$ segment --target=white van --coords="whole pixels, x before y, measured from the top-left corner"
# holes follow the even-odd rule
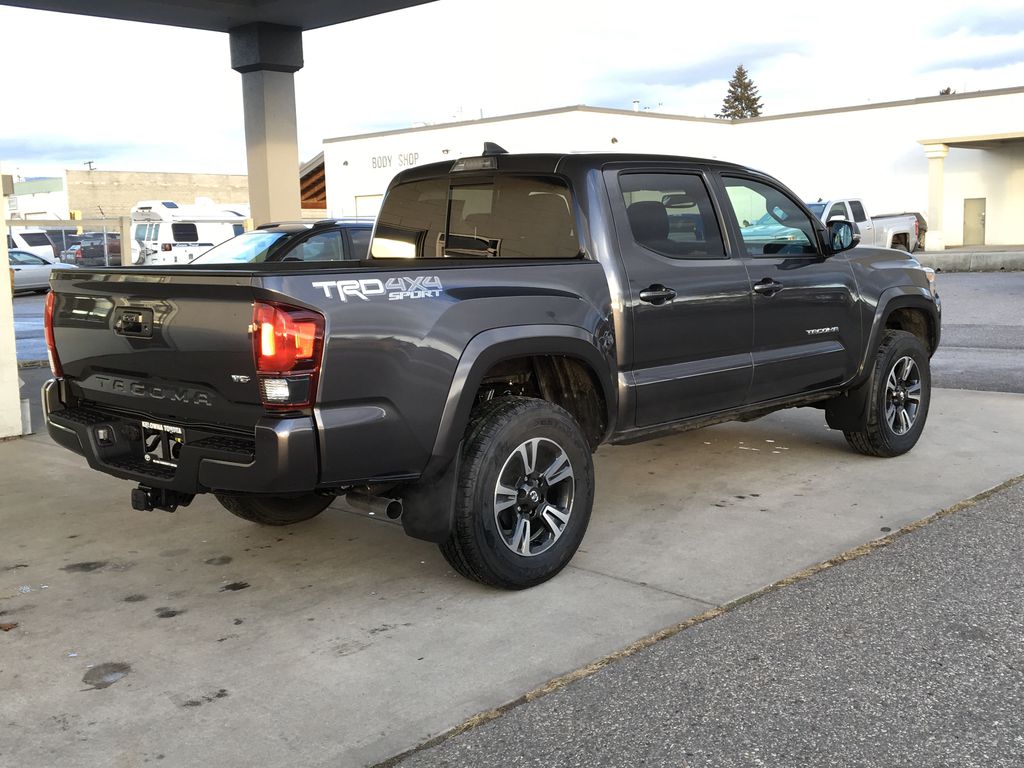
[[[49,263],[58,263],[57,250],[49,235],[43,229],[35,229],[16,227],[8,230],[7,245],[9,250],[16,249],[29,252],[43,259]]]
[[[217,206],[210,201],[194,205],[180,205],[172,201],[140,201],[131,209],[132,229],[132,260],[134,264],[162,265],[187,263],[210,248],[243,232],[248,215],[244,207]]]

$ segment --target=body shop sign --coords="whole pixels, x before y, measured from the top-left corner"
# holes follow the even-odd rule
[[[419,152],[411,152],[409,153],[400,153],[396,155],[382,155],[371,157],[371,167],[374,169],[390,169],[410,167],[418,164]]]

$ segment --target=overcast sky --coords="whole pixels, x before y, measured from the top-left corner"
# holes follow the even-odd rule
[[[324,138],[577,104],[629,109],[637,98],[643,107],[676,114],[714,116],[736,65],[743,62],[761,93],[765,115],[933,95],[946,86],[962,92],[1024,85],[1024,1],[976,0],[970,10],[936,2],[733,2],[703,3],[656,0],[440,0],[434,3],[304,34],[305,68],[296,75],[301,160],[315,156]],[[27,177],[51,174],[94,161],[99,169],[245,173],[240,76],[230,69],[228,39],[222,34],[0,7],[4,72],[0,117],[0,158],[6,170]]]

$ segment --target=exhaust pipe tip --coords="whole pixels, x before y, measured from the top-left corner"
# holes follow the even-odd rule
[[[344,496],[346,503],[358,510],[374,515],[383,515],[392,520],[397,519],[402,515],[403,505],[401,500],[367,494],[356,491],[351,491]]]

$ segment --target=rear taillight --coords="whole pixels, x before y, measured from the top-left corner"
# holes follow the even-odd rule
[[[253,339],[256,368],[258,375],[261,400],[269,409],[286,409],[306,407],[314,403],[322,356],[325,324],[324,316],[314,311],[282,305],[257,302],[254,306]]]
[[[920,222],[915,218],[914,226],[915,230],[915,238],[919,238],[920,232]]]
[[[166,252],[168,252],[172,250],[172,245],[169,243],[162,243],[161,246],[161,251]]]
[[[50,368],[55,377],[63,377],[62,369],[55,345],[54,330],[55,293],[51,290],[47,295],[44,314],[44,330]]]

